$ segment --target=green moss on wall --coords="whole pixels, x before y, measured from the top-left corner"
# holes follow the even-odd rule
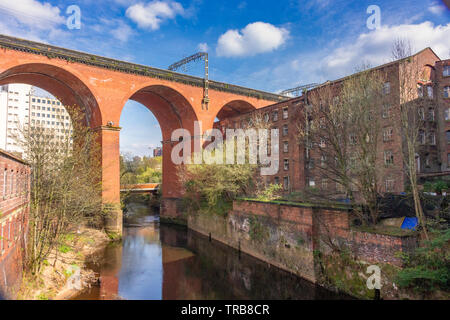
[[[270,237],[270,233],[267,227],[262,223],[258,217],[251,217],[249,218],[250,228],[249,232],[250,238],[251,240],[260,243],[266,240]]]

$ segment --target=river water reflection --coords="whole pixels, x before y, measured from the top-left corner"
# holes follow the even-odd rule
[[[100,276],[99,284],[75,298],[79,300],[122,299],[156,300],[167,299],[341,299],[346,297],[333,293],[245,254],[240,254],[235,250],[184,228],[159,224],[158,213],[142,205],[134,203],[129,205],[129,209],[124,221],[123,243],[108,246],[103,253],[95,257],[89,264]]]

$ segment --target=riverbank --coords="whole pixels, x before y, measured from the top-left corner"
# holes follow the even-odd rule
[[[131,300],[268,300],[291,299],[299,300],[340,299],[348,299],[345,295],[336,294],[297,277],[291,273],[281,270],[223,244],[184,227],[160,223],[158,211],[149,209],[139,204],[128,204],[128,214],[124,217],[123,242],[107,246],[103,252],[99,252],[88,264],[99,275],[100,281],[94,283],[92,287],[72,299],[75,300],[114,300],[118,299]]]
[[[45,261],[41,272],[38,276],[24,275],[22,285],[17,295],[17,299],[26,300],[67,300],[78,294],[99,280],[94,271],[86,267],[86,263],[91,256],[104,249],[111,240],[105,232],[100,230],[89,228],[80,228],[80,229],[66,235],[64,240],[64,244],[60,246],[50,254],[49,258]]]
[[[398,287],[398,274],[404,267],[403,257],[415,251],[419,243],[418,234],[412,231],[406,232],[383,230],[368,230],[351,226],[351,213],[344,208],[337,208],[300,204],[240,200],[233,203],[233,209],[226,216],[211,214],[197,214],[188,216],[188,228],[209,237],[316,284],[333,291],[343,292],[354,297],[362,299],[373,299],[376,293],[368,284],[369,277],[375,273],[368,267],[378,267],[381,299],[434,299],[447,300],[450,292],[444,292],[436,288],[426,294],[417,292],[414,288]]]

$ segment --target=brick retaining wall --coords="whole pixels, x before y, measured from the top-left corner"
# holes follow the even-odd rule
[[[189,228],[215,239],[278,267],[287,270],[313,282],[318,282],[320,264],[317,259],[316,252],[328,255],[332,252],[332,245],[349,251],[355,261],[372,264],[390,264],[397,267],[402,265],[397,253],[411,250],[416,244],[417,239],[413,236],[396,236],[376,234],[352,229],[350,225],[350,214],[347,209],[330,208],[289,204],[270,203],[255,201],[234,201],[232,210],[227,217],[203,215],[189,216],[188,221]]]
[[[7,298],[14,297],[16,291],[20,285],[24,247],[26,242],[26,234],[28,215],[28,211],[30,180],[30,167],[22,160],[10,154],[0,150],[0,297]]]
[[[369,262],[377,262],[401,265],[397,252],[408,252],[415,246],[416,238],[412,236],[399,236],[385,235],[354,230],[350,226],[350,218],[348,210],[313,207],[276,204],[254,201],[235,201],[233,205],[233,211],[231,215],[241,214],[252,216],[271,217],[275,223],[288,222],[295,223],[297,229],[299,230],[313,243],[313,235],[323,238],[328,237],[339,244],[348,246],[358,259]],[[313,231],[314,227],[318,228]]]

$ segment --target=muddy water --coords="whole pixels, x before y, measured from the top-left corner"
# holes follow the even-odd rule
[[[123,299],[155,300],[166,299],[342,299],[346,297],[335,294],[295,276],[244,254],[240,254],[235,250],[184,228],[165,225],[160,225],[158,213],[140,204],[132,203],[124,220],[123,243],[108,246],[103,253],[95,257],[89,264],[99,274],[100,282],[74,299],[80,300]]]

